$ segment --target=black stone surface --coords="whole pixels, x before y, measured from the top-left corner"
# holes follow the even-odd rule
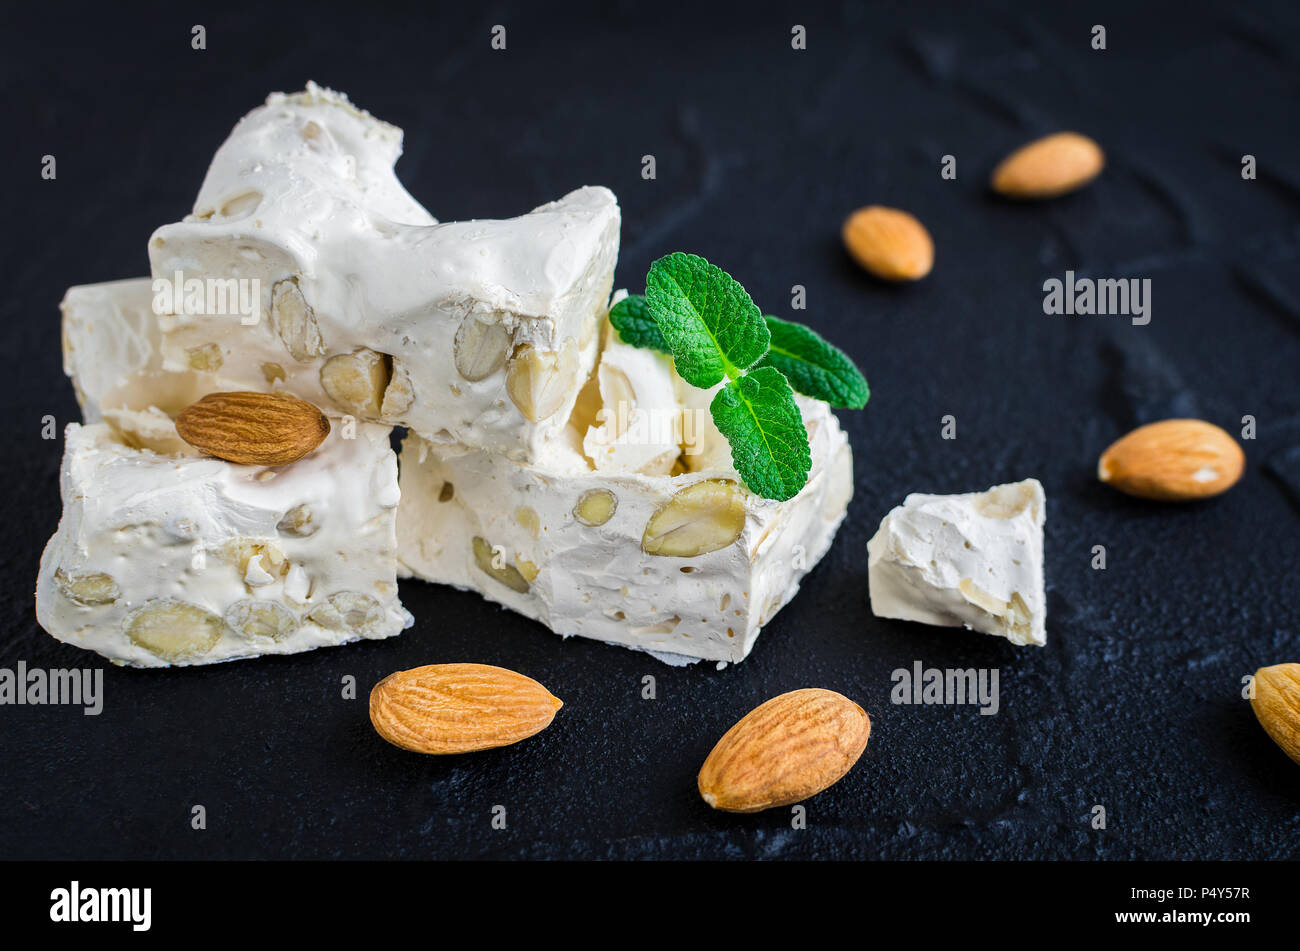
[[[60,441],[41,439],[42,417],[75,420],[76,402],[61,372],[57,304],[66,286],[143,275],[150,230],[187,212],[212,153],[238,118],[274,90],[328,83],[408,133],[399,171],[414,195],[442,220],[515,215],[587,182],[611,186],[625,212],[619,284],[638,287],[650,260],[671,249],[695,250],[732,271],[768,311],[809,322],[854,355],[874,388],[866,411],[840,413],[855,450],[856,496],[833,548],[739,666],[670,668],[640,653],[553,635],[470,594],[411,581],[401,591],[418,624],[398,639],[207,668],[157,672],[105,667],[105,712],[96,718],[69,707],[0,707],[0,858],[512,857],[533,858],[1282,858],[1300,855],[1300,772],[1261,731],[1241,694],[1243,677],[1262,665],[1300,660],[1300,475],[1300,124],[1297,120],[1300,12],[1294,3],[1046,6],[622,4],[424,4],[402,14],[377,4],[290,10],[270,4],[74,11],[53,3],[11,10],[0,41],[6,136],[3,326],[3,667],[102,665],[38,629],[31,600],[39,553],[57,521]],[[910,491],[965,492],[1033,475],[1047,487],[1048,647],[1018,649],[986,635],[876,619],[868,608],[865,545],[884,513]],[[785,810],[743,818],[712,813],[696,796],[693,777],[713,742],[740,715],[777,692],[816,684],[860,700],[875,723],[867,753],[845,780],[808,803],[808,829],[795,832]],[[448,660],[502,664],[536,677],[567,702],[551,729],[515,747],[461,758],[422,758],[387,746],[370,730],[364,696],[389,671]],[[1219,500],[1177,508],[1128,499],[1095,482],[1097,453],[1135,423],[1192,413],[1239,432],[1244,414],[1258,420],[1243,482]],[[985,189],[991,165],[1026,139],[1060,129],[1081,129],[1104,145],[1110,165],[1092,188],[1049,204],[1009,205]],[[849,210],[872,202],[908,208],[926,222],[938,246],[934,274],[914,287],[884,287],[861,273],[840,249],[839,226]],[[1064,273],[1152,279],[1152,322],[1044,316],[1041,284]],[[891,671],[924,665],[1000,669],[1001,711],[891,705]],[[793,284],[807,286],[808,311],[790,312]],[[507,51],[489,49],[489,29],[507,25]],[[190,49],[191,24],[207,26],[207,51]],[[808,50],[790,49],[793,23],[807,25]],[[958,180],[940,179],[942,155],[957,156]],[[642,155],[656,155],[658,180],[640,179]],[[1089,48],[1093,23],[1107,27],[1107,50]],[[43,154],[57,156],[57,180],[40,180]],[[1258,180],[1241,178],[1242,154],[1257,156]],[[958,439],[939,438],[943,415],[957,417]],[[207,808],[207,830],[190,829],[192,805]],[[356,677],[361,698],[341,699],[343,677]],[[1095,544],[1107,546],[1107,569],[1089,567]],[[658,699],[640,699],[644,676],[656,677]],[[491,829],[496,804],[507,806],[508,829]],[[1091,828],[1093,806],[1106,807],[1107,828]]]

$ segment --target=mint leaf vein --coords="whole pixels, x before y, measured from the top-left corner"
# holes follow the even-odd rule
[[[767,315],[765,320],[770,333],[771,348],[758,365],[775,367],[784,375],[796,391],[840,408],[862,409],[869,398],[869,388],[866,380],[850,358],[810,328]]]
[[[763,497],[780,501],[793,497],[806,485],[811,466],[811,455],[806,431],[790,384],[777,368],[760,367],[737,379],[731,380],[715,395],[710,408],[715,424],[730,443],[733,465],[751,491]]]
[[[672,354],[678,375],[699,388],[710,388],[725,378],[734,379],[762,358],[768,349],[770,334],[759,310],[743,287],[728,274],[697,255],[675,252],[655,261],[647,274],[646,304]]]

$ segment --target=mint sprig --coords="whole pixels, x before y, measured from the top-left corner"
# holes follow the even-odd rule
[[[765,498],[786,501],[806,485],[812,462],[806,430],[794,395],[795,390],[841,408],[862,408],[870,395],[867,382],[849,357],[807,327],[770,316],[764,317],[745,290],[732,276],[697,255],[675,252],[653,262],[646,278],[646,296],[629,296],[610,309],[610,321],[624,343],[671,354],[677,373],[690,384],[707,390],[725,380],[709,406],[715,423],[731,445],[733,465],[750,490]]]
[[[807,482],[811,466],[811,455],[806,431],[789,382],[775,367],[760,367],[728,383],[714,396],[710,408],[715,424],[730,443],[734,467],[751,490],[768,499],[786,500],[797,494]]]
[[[697,255],[675,252],[653,262],[646,279],[646,303],[672,353],[678,375],[696,387],[711,388],[725,377],[732,379],[761,359],[768,349],[770,335],[761,313],[743,287],[728,274]]]

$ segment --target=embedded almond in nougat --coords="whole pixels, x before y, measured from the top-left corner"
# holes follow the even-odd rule
[[[528,421],[538,423],[552,418],[566,406],[572,407],[579,390],[580,357],[577,351],[576,341],[569,339],[558,352],[542,351],[528,344],[519,345],[507,364],[506,389],[511,402]]]
[[[744,530],[746,521],[745,490],[734,481],[723,479],[707,479],[695,482],[677,491],[660,506],[648,521],[642,537],[642,551],[651,555],[693,557],[719,550],[733,544]]]
[[[371,419],[376,419],[381,416],[391,375],[391,361],[375,351],[363,347],[351,353],[341,353],[328,357],[320,367],[320,385],[335,407]]]
[[[260,320],[208,311],[208,299],[173,307],[159,316],[165,369],[192,369],[192,354],[221,355],[220,373],[231,389],[288,391],[329,414],[403,425],[434,441],[453,442],[530,460],[561,435],[598,350],[597,330],[608,305],[619,240],[620,214],[611,191],[585,186],[515,219],[438,223],[404,191],[394,172],[403,133],[352,105],[345,96],[313,85],[295,95],[274,94],[242,120],[216,154],[189,217],[158,229],[148,244],[153,277],[255,290]]]
[[[612,517],[617,508],[617,498],[609,489],[589,489],[580,496],[573,510],[574,518],[582,524],[592,527],[603,525]]]

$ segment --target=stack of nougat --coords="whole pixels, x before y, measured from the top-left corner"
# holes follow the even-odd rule
[[[352,105],[345,96],[310,84],[301,94],[274,94],[239,123],[215,155],[190,216],[157,229],[148,244],[152,277],[71,288],[62,303],[64,357],[85,421],[67,425],[61,479],[64,514],[42,557],[36,597],[38,621],[55,637],[131,666],[200,664],[392,636],[414,624],[399,600],[399,576],[470,588],[567,636],[581,635],[677,658],[738,661],[831,543],[853,489],[848,441],[825,404],[800,398],[814,459],[809,483],[794,499],[778,503],[749,494],[732,467],[729,448],[708,417],[709,392],[685,385],[666,356],[624,345],[607,323],[619,239],[620,211],[611,191],[587,186],[514,219],[439,223],[404,190],[394,173],[403,133]],[[204,394],[225,391],[285,392],[311,402],[331,418],[331,433],[313,453],[277,468],[240,465],[202,454],[178,437],[172,418]],[[406,429],[399,460],[389,441],[394,426]]]

